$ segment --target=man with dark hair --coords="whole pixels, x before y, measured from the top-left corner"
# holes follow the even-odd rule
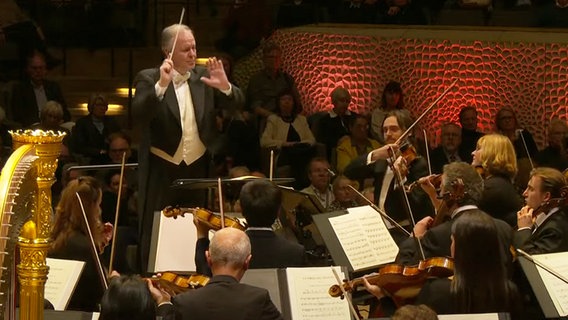
[[[422,187],[430,197],[435,208],[442,208],[441,201],[445,201],[445,210],[438,211],[436,219],[427,217],[416,223],[411,236],[400,244],[399,254],[396,261],[404,265],[413,265],[424,258],[439,257],[447,257],[451,256],[450,246],[451,242],[451,229],[454,222],[465,212],[471,210],[478,210],[477,205],[483,193],[483,180],[472,166],[463,162],[454,162],[444,166],[440,194],[443,200],[439,200],[435,189],[429,181],[430,177],[424,178],[421,182]],[[509,261],[513,262],[509,250],[512,241],[511,236],[511,228],[505,221],[494,219],[497,227],[502,248],[501,254]]]
[[[556,169],[544,167],[534,169],[531,173],[530,178],[526,189],[523,194],[525,198],[526,204],[517,214],[517,230],[514,234],[514,245],[530,254],[541,254],[568,251],[568,216],[562,205],[565,201],[562,197],[561,193],[562,189],[566,187],[566,181],[564,175]]]
[[[255,180],[245,184],[240,193],[240,203],[243,215],[247,221],[248,226],[246,233],[249,237],[251,242],[253,258],[250,263],[250,268],[256,269],[261,268],[280,268],[305,266],[305,251],[303,246],[285,239],[274,233],[272,226],[281,210],[282,194],[279,188],[271,182],[266,180]],[[196,225],[198,238],[196,245],[196,251],[195,260],[198,273],[207,275],[211,272],[207,266],[204,253],[209,246],[208,227],[194,219]]]
[[[478,119],[478,114],[476,108],[472,106],[466,106],[460,110],[459,116],[459,120],[462,130],[461,138],[461,142],[459,150],[459,154],[462,161],[469,163],[471,163],[472,159],[471,153],[476,149],[477,142],[479,138],[483,136],[483,133],[477,131]]]

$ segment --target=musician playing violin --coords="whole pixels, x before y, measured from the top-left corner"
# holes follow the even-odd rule
[[[436,278],[427,282],[422,288],[415,302],[417,304],[425,304],[440,314],[509,312],[512,319],[518,319],[521,314],[521,302],[519,293],[514,283],[509,280],[503,258],[500,251],[500,235],[494,219],[478,209],[469,209],[461,214],[452,225],[447,240],[451,242],[450,249],[451,255],[454,259],[454,276],[450,278]],[[365,285],[368,291],[379,298],[383,298],[385,294],[382,289],[366,281]],[[389,299],[381,299],[382,304],[388,303]]]
[[[446,204],[446,210],[439,210],[438,214],[448,216],[440,225],[433,226],[434,218],[428,216],[417,223],[413,231],[413,236],[401,243],[396,262],[403,265],[415,265],[423,258],[412,237],[419,237],[424,254],[424,258],[439,257],[447,257],[451,255],[450,244],[450,238],[452,225],[461,218],[463,214],[473,210],[478,210],[477,205],[482,195],[483,189],[483,180],[471,165],[461,162],[454,162],[444,166],[439,193],[442,197],[442,201],[454,191],[456,184],[460,183],[463,187],[461,197],[453,198]],[[509,249],[511,244],[511,227],[501,220],[495,220],[500,240],[500,251],[504,260],[508,261],[510,267],[512,259]],[[440,208],[440,203],[433,185],[425,178],[425,183],[421,185],[435,202],[437,208]]]
[[[279,188],[270,181],[262,180],[254,180],[247,183],[242,187],[240,195],[240,203],[243,215],[247,221],[248,227],[246,233],[250,239],[253,257],[250,262],[250,268],[274,268],[297,267],[305,266],[306,260],[304,247],[296,243],[292,242],[277,234],[271,229],[281,208],[282,194]],[[205,258],[205,252],[209,246],[208,232],[209,228],[200,222],[196,222],[198,237],[195,258],[197,273],[207,275],[211,274]]]
[[[403,183],[408,184],[428,174],[427,161],[415,153],[411,156],[399,154],[399,150],[412,150],[411,139],[405,139],[403,148],[395,143],[412,124],[412,120],[407,110],[393,110],[388,113],[382,125],[386,145],[357,158],[346,167],[344,174],[351,179],[359,181],[370,177],[374,177],[375,192],[374,197],[378,206],[383,209],[398,223],[409,230],[411,229],[411,221],[405,209],[407,205],[403,194],[404,188],[400,187],[395,176],[400,174]],[[419,188],[415,188],[408,196],[410,206],[417,219],[433,214],[433,208],[426,194]],[[405,239],[406,235],[391,225],[387,224],[394,238],[397,243]],[[390,161],[393,166],[388,166]]]
[[[523,194],[527,203],[517,214],[517,224],[518,228],[514,235],[514,245],[519,248],[530,254],[541,254],[568,251],[568,215],[564,206],[566,203],[565,196],[561,192],[567,185],[565,178],[561,172],[556,169],[544,167],[540,167],[533,170],[530,175],[530,179],[526,189]]]

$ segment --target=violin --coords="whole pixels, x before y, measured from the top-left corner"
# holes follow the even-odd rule
[[[172,272],[163,272],[159,277],[149,278],[152,282],[156,283],[167,291],[172,292],[176,295],[192,289],[197,289],[205,286],[209,282],[210,278],[206,276],[198,274],[194,274],[189,276],[182,276]]]
[[[387,265],[380,269],[378,273],[365,276],[364,277],[369,283],[376,285],[382,288],[395,302],[399,306],[406,304],[412,299],[416,297],[427,279],[431,277],[448,277],[453,275],[454,271],[454,263],[452,258],[434,257],[419,262],[418,266],[410,267],[394,264]],[[360,286],[364,286],[363,277],[342,283],[343,290],[339,285],[332,285],[328,291],[331,297],[343,297],[343,291],[351,292]]]
[[[483,178],[485,178],[486,173],[484,167],[480,165],[476,165],[475,167],[474,165],[474,168],[479,175]]]
[[[434,175],[433,175],[421,178],[415,181],[410,184],[405,188],[406,192],[410,192],[416,187],[420,185],[427,184],[425,183],[429,182],[433,185],[436,190],[440,187],[442,179],[442,174],[436,174]]]
[[[248,226],[237,219],[225,216],[223,220],[221,220],[221,216],[218,214],[203,208],[192,208],[174,207],[168,206],[161,211],[164,216],[169,218],[171,217],[176,218],[179,216],[183,216],[187,213],[192,214],[195,218],[209,227],[214,230],[218,230],[222,228],[223,222],[225,227],[230,227],[245,231]]]
[[[450,219],[454,207],[465,195],[465,186],[462,179],[459,178],[451,183],[451,190],[444,192],[441,196],[442,201],[440,205],[437,209],[437,213],[432,224],[432,228]]]
[[[561,188],[560,197],[556,198],[549,199],[549,200],[544,202],[538,207],[534,209],[532,213],[533,217],[534,218],[535,218],[541,213],[547,213],[553,208],[561,206],[567,206],[568,204],[568,186],[566,186]]]

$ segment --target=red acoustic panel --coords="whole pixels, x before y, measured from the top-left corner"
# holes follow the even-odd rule
[[[467,105],[474,105],[479,111],[479,128],[485,132],[493,132],[495,112],[501,107],[510,106],[515,110],[520,125],[530,131],[539,145],[544,147],[548,120],[555,118],[566,119],[568,102],[566,94],[568,85],[568,47],[564,44],[525,42],[507,42],[412,39],[388,39],[365,35],[299,32],[291,30],[276,31],[272,39],[280,44],[283,50],[283,66],[295,79],[302,97],[305,113],[310,114],[332,108],[329,93],[338,85],[348,89],[353,97],[350,108],[354,111],[366,114],[379,105],[383,87],[390,80],[400,81],[405,95],[405,105],[417,117],[457,78],[458,83],[423,120],[419,127],[426,129],[432,144],[437,144],[440,125],[448,120],[457,122],[459,109]],[[236,75],[238,83],[245,83],[252,72],[261,68],[259,51],[237,66]]]

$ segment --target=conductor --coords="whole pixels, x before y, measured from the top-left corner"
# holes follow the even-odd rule
[[[211,160],[219,144],[219,134],[216,124],[216,114],[220,108],[240,108],[244,103],[244,96],[240,89],[230,83],[227,78],[221,61],[215,58],[209,58],[205,67],[196,66],[196,42],[192,31],[187,25],[175,24],[163,29],[161,41],[162,50],[165,58],[159,68],[148,69],[140,71],[134,81],[136,90],[133,102],[133,113],[142,131],[139,149],[139,197],[138,203],[140,219],[140,242],[139,247],[141,271],[145,273],[148,263],[154,213],[167,205],[193,205],[204,206],[205,194],[195,192],[182,194],[181,190],[170,190],[169,186],[175,179],[186,178],[203,178],[209,176]]]

